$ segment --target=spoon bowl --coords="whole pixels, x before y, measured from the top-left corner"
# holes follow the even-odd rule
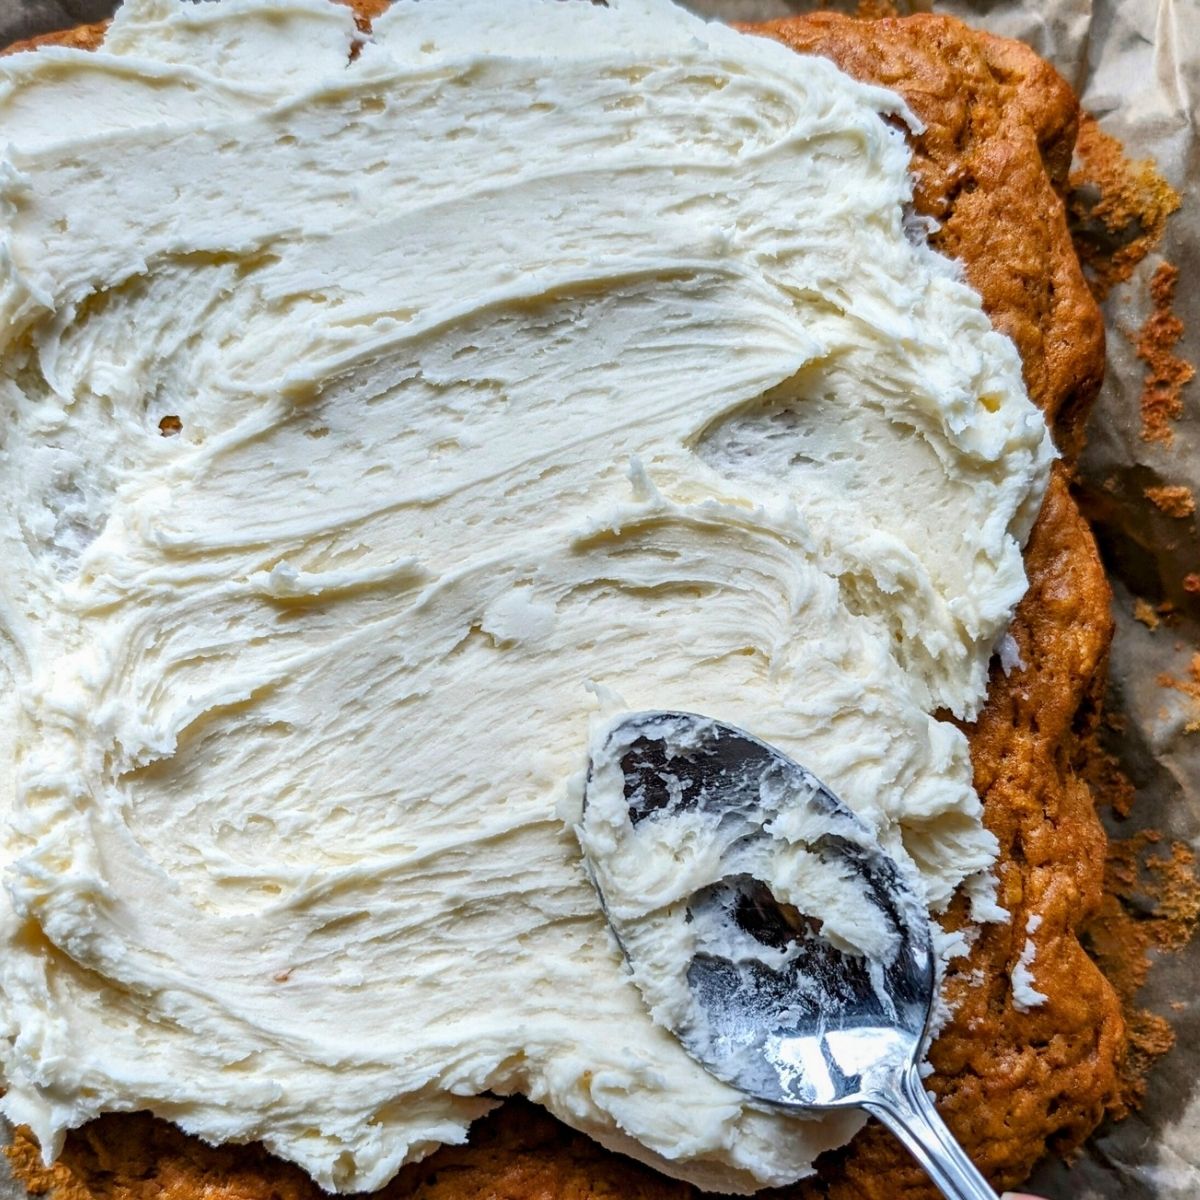
[[[580,834],[603,907],[653,1014],[710,1073],[760,1102],[793,1112],[861,1107],[892,1128],[951,1200],[995,1200],[995,1194],[944,1125],[921,1085],[919,1073],[938,985],[931,924],[914,870],[888,855],[867,826],[810,772],[768,744],[739,729],[690,712],[646,712],[627,715],[609,727],[592,752]],[[645,922],[664,918],[635,911],[620,890],[634,864],[612,864],[589,852],[591,825],[627,819],[626,836],[604,841],[612,855],[631,854],[643,822],[660,842],[676,823],[694,846],[699,828],[710,841],[703,849],[721,870],[687,898],[680,928],[690,940],[683,1000],[656,1004],[654,970],[638,959]],[[785,829],[800,830],[803,861],[842,888],[846,905],[867,936],[857,945],[824,928],[818,915],[781,900],[752,869],[776,853]]]

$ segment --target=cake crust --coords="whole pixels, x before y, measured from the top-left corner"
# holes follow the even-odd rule
[[[1013,914],[1012,924],[985,926],[968,959],[955,962],[947,987],[955,1014],[930,1053],[939,1108],[976,1162],[1000,1188],[1020,1183],[1047,1148],[1063,1153],[1086,1138],[1114,1100],[1125,1037],[1117,996],[1080,945],[1077,932],[1101,904],[1105,841],[1089,790],[1074,768],[1096,713],[1111,629],[1109,591],[1090,532],[1069,495],[1067,467],[1058,467],[1025,553],[1030,586],[1011,628],[1021,663],[1007,675],[995,666],[985,711],[968,732],[986,823],[1000,841],[998,901]],[[802,52],[827,56],[853,76],[900,91],[926,128],[912,138],[917,210],[938,222],[933,244],[960,262],[996,327],[1014,339],[1031,396],[1044,412],[1068,461],[1082,441],[1082,426],[1103,370],[1103,325],[1071,244],[1062,199],[1077,127],[1078,103],[1063,80],[1028,48],[934,15],[861,22],[833,14],[813,14],[749,28]],[[30,1140],[19,1136],[10,1156],[17,1175],[34,1194],[53,1191],[76,1200],[224,1197],[258,1200],[316,1200],[320,1190],[302,1173],[254,1147],[209,1147],[148,1116],[107,1116],[72,1135],[60,1163],[44,1169]],[[675,1199],[694,1190],[605,1151],[524,1101],[514,1100],[476,1126],[468,1146],[446,1148],[405,1170],[381,1193],[395,1200],[464,1200],[468,1197]],[[937,1194],[892,1136],[872,1125],[848,1147],[821,1160],[818,1177],[773,1194],[803,1200],[924,1200]],[[1044,1004],[1024,1011],[1014,1001],[1012,974],[1030,939]],[[12,51],[50,44],[95,48],[105,26],[92,25],[19,43]],[[353,5],[363,25],[383,6],[376,0]],[[948,915],[951,925],[966,920],[962,901]]]

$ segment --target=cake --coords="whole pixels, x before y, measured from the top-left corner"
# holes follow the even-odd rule
[[[1073,767],[1095,711],[1109,632],[1106,587],[1091,538],[1068,493],[1066,467],[1057,466],[1023,552],[1029,585],[996,661],[982,712],[962,711],[985,824],[998,843],[996,900],[1012,921],[981,923],[968,957],[950,960],[946,989],[951,1017],[930,1053],[939,1107],[976,1161],[1001,1186],[1021,1180],[1045,1149],[1068,1150],[1095,1128],[1113,1092],[1124,1036],[1113,992],[1079,945],[1077,930],[1099,903],[1104,841],[1087,789]],[[900,92],[925,128],[912,136],[916,213],[936,222],[932,243],[959,262],[996,329],[1010,337],[1020,355],[1027,393],[1042,410],[1067,460],[1077,449],[1102,365],[1102,327],[1071,248],[1059,193],[1069,164],[1077,111],[1067,86],[1027,49],[937,17],[862,22],[822,14],[779,22],[748,31],[833,60],[847,73]],[[401,1170],[391,1194],[449,1198],[483,1194],[675,1196],[688,1189],[565,1130],[522,1101],[513,1101],[477,1124],[470,1146],[442,1150]],[[170,1188],[187,1195],[224,1188],[232,1195],[296,1194],[313,1187],[302,1175],[253,1149],[210,1149],[144,1117],[104,1117],[70,1141],[58,1176],[95,1195]],[[871,1127],[820,1160],[818,1176],[789,1190],[796,1195],[916,1197],[929,1194],[929,1185],[890,1137]],[[286,603],[304,594],[304,574],[285,567],[257,584]],[[960,893],[944,919],[948,929],[972,927],[969,898]],[[189,414],[162,413],[162,433],[190,432]],[[102,34],[99,28],[73,33],[75,45],[92,46]],[[482,632],[504,642],[506,613]]]

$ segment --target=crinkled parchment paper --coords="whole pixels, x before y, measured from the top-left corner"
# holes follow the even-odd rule
[[[1191,193],[1191,181],[1200,182],[1200,0],[950,0],[934,3],[898,3],[900,12],[934,8],[998,33],[1022,39],[1059,68],[1106,131],[1119,139],[1132,159],[1150,158],[1183,200],[1160,243],[1106,299],[1109,373],[1093,418],[1077,491],[1094,521],[1115,586],[1118,632],[1112,654],[1110,709],[1119,716],[1112,746],[1138,790],[1131,817],[1110,819],[1113,837],[1126,838],[1146,827],[1200,851],[1200,659],[1191,660],[1200,648],[1200,551],[1196,515],[1171,516],[1146,497],[1147,488],[1185,487],[1200,500],[1200,379],[1181,388],[1182,414],[1169,422],[1170,441],[1144,438],[1141,406],[1149,365],[1137,356],[1138,339],[1152,310],[1151,281],[1164,261],[1179,269],[1173,308],[1183,327],[1174,355],[1200,364],[1200,199]],[[1186,1200],[1200,1198],[1200,941],[1159,956],[1138,1001],[1170,1022],[1177,1044],[1150,1072],[1144,1105],[1133,1116],[1100,1130],[1072,1165],[1046,1163],[1030,1186],[1057,1200]],[[100,18],[111,12],[115,0],[0,0],[0,43]],[[762,20],[817,6],[797,0],[690,0],[697,12],[733,20]],[[1143,232],[1136,222],[1115,234],[1116,242]],[[1157,901],[1148,888],[1143,912],[1152,917]]]

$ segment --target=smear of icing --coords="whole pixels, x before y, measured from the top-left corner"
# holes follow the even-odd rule
[[[1027,936],[1017,962],[1012,969],[1011,977],[1013,1004],[1016,1009],[1024,1012],[1040,1006],[1046,1002],[1047,996],[1036,989],[1033,968],[1036,955],[1036,945],[1031,937],[1041,925],[1042,917],[1036,914],[1030,914],[1025,929]]]

